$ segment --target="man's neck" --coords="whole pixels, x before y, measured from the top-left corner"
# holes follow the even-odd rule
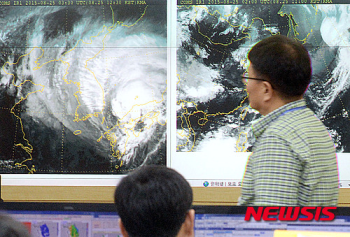
[[[274,97],[273,99],[264,105],[267,105],[258,112],[264,116],[265,116],[270,113],[279,108],[289,103],[299,100],[303,98],[303,96],[297,96],[292,98],[286,99],[282,98],[278,96],[279,97]]]

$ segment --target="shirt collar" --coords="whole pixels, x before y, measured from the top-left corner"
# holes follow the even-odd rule
[[[304,99],[294,101],[282,106],[275,110],[265,116],[262,116],[256,123],[252,125],[252,131],[256,138],[260,137],[262,134],[264,132],[271,122],[278,118],[282,114],[289,110],[300,107],[305,107],[306,103]]]

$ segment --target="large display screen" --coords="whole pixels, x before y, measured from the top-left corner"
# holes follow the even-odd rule
[[[104,174],[124,173],[141,165],[150,163],[166,164],[167,84],[167,3],[163,1],[147,4],[143,0],[133,4],[129,1],[11,1],[9,6],[2,6],[0,10],[2,23],[0,27],[1,37],[1,127],[0,131],[1,151],[1,169],[3,173]]]
[[[103,236],[116,237],[122,236],[118,223],[119,216],[113,203],[57,203],[47,202],[43,203],[29,202],[5,202],[0,204],[0,214],[6,214],[23,223],[29,230],[33,237],[51,236],[58,237],[78,236],[89,237],[99,237]],[[249,221],[245,220],[247,208],[238,206],[192,206],[195,211],[194,229],[196,237],[215,236],[225,236],[268,237],[279,236],[278,231],[298,231],[297,233],[283,236],[291,236],[328,237],[335,236],[348,237],[350,229],[350,218],[348,208],[340,207],[333,211],[327,213],[333,213],[334,220],[330,221],[285,220],[280,221],[256,220],[251,216]],[[296,218],[305,219],[306,215],[296,215]],[[273,220],[275,215],[269,215]],[[307,213],[313,215],[312,211]],[[304,231],[313,231],[311,232],[302,232]]]
[[[239,76],[247,69],[247,54],[250,48],[261,39],[276,34],[282,34],[298,40],[309,50],[313,67],[312,81],[305,95],[308,105],[327,128],[334,142],[338,157],[341,187],[348,186],[350,178],[345,171],[350,167],[350,160],[347,156],[350,151],[349,113],[350,1],[320,0],[183,0],[174,1],[162,0],[128,1],[124,0],[78,1],[23,1],[0,1],[0,16],[1,74],[0,89],[0,173],[5,174],[4,179],[46,177],[55,179],[71,175],[83,179],[88,175],[93,178],[115,179],[144,164],[166,165],[177,169],[195,186],[239,186],[254,139],[251,132],[251,124],[261,117],[258,112],[249,107],[246,90]]]

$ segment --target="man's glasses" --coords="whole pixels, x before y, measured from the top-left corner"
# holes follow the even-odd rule
[[[244,73],[241,77],[242,81],[245,85],[249,82],[247,81],[251,79],[252,80],[269,81],[268,80],[259,78],[248,77],[246,76],[245,75]]]

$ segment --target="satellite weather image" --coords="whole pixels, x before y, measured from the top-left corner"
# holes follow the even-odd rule
[[[156,4],[127,5],[120,1],[113,1],[109,4],[81,6],[72,1],[43,1],[49,6],[0,6],[1,79],[0,84],[0,112],[1,116],[0,135],[0,173],[26,173],[105,174],[124,173],[143,164],[166,164],[166,148],[167,50],[166,2],[160,1]]]
[[[312,81],[305,95],[308,105],[326,126],[335,144],[337,152],[350,152],[350,133],[346,130],[349,119],[349,88],[350,64],[348,59],[350,55],[349,47],[350,43],[350,2],[344,1],[340,4],[277,4],[219,5],[177,5],[177,83],[176,94],[177,118],[176,151],[181,152],[203,152],[217,149],[217,144],[231,144],[236,152],[250,151],[254,138],[251,132],[251,125],[261,116],[258,112],[250,108],[246,91],[240,77],[248,68],[247,54],[250,48],[261,39],[276,34],[282,34],[300,41],[309,51],[311,57],[313,69]]]

